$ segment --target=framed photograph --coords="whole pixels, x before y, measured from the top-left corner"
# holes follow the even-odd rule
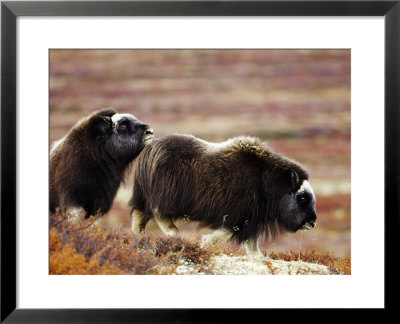
[[[239,313],[261,317],[268,309],[357,308],[391,309],[394,303],[390,296],[397,280],[391,255],[396,254],[394,240],[399,231],[399,108],[400,1],[132,1],[116,2],[45,1],[4,1],[1,5],[1,60],[1,320],[7,323],[26,322],[219,322],[234,321]],[[270,198],[281,192],[283,203],[263,202],[267,191]],[[260,210],[266,209],[274,218],[255,221]],[[144,188],[142,177],[153,178],[154,188]],[[84,195],[59,190],[77,185]],[[83,160],[74,158],[81,147],[89,153]],[[293,232],[272,241],[266,238],[282,232]],[[170,209],[181,215],[169,219]],[[154,166],[162,155],[162,167]],[[165,174],[163,170],[169,158],[171,162]],[[172,169],[178,177],[170,180]]]

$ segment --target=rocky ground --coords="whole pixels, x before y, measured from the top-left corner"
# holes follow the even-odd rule
[[[275,260],[267,257],[236,256],[232,255],[221,254],[216,256],[211,257],[209,265],[204,267],[182,260],[181,265],[176,268],[176,274],[183,275],[191,274],[189,275],[197,274],[202,275],[206,274],[223,275],[299,275],[327,275],[340,274],[339,272],[323,265],[301,261],[291,261]]]

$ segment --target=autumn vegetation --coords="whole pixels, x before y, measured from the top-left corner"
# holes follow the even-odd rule
[[[332,269],[337,271],[338,275],[339,274],[351,275],[351,257],[339,258],[334,256],[332,252],[318,253],[314,250],[310,250],[306,249],[308,250],[292,251],[275,253],[273,252],[268,255],[271,259],[277,260],[292,261],[301,260],[305,262],[315,263],[327,266]]]
[[[135,235],[123,227],[115,228],[98,221],[93,217],[80,223],[69,222],[64,214],[60,213],[50,214],[49,243],[49,273],[53,275],[78,274],[101,274],[108,275],[125,274],[160,275],[175,274],[176,268],[184,262],[189,262],[198,266],[200,271],[206,274],[213,274],[210,259],[213,255],[223,254],[232,255],[242,255],[243,251],[232,249],[226,246],[210,246],[206,248],[200,247],[200,242],[183,238],[165,236],[157,232],[146,233],[142,235]],[[336,258],[331,253],[319,254],[312,250],[265,254],[272,259],[277,259],[287,261],[302,261],[326,265],[338,274],[350,274],[350,258]]]
[[[72,223],[67,220],[64,214],[56,213],[50,216],[49,244],[50,248],[50,274],[171,274],[179,264],[179,260],[186,260],[199,265],[206,263],[212,254],[219,253],[233,253],[230,249],[217,247],[212,249],[202,249],[198,243],[184,238],[168,237],[155,233],[144,234],[138,236],[122,228],[113,228],[108,225],[96,222],[93,217],[81,223]]]

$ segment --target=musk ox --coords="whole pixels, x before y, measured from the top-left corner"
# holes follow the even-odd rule
[[[147,125],[129,114],[118,114],[112,109],[106,109],[95,112],[77,123],[68,133],[65,137],[55,143],[50,152],[49,184],[50,204],[50,211],[54,212],[57,207],[66,212],[70,220],[80,220],[91,215],[104,214],[108,212],[118,189],[123,179],[125,171],[131,162],[153,138],[153,130]]]
[[[189,135],[171,135],[156,139],[144,149],[135,161],[134,183],[133,192],[130,202],[132,214],[132,229],[135,234],[144,230],[146,223],[152,218],[166,235],[180,235],[174,223],[176,219],[183,218],[198,221],[201,225],[214,229],[214,233],[203,236],[202,244],[223,242],[230,238],[244,244],[247,252],[259,254],[258,240],[260,236],[273,237],[282,232],[295,232],[300,229],[312,229],[316,224],[316,199],[308,180],[308,174],[300,164],[273,151],[258,139],[249,137],[237,137],[222,143],[210,143]]]

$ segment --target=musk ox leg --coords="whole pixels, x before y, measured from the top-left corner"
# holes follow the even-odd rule
[[[71,207],[66,210],[66,214],[69,222],[76,223],[82,222],[84,220],[87,213],[86,212],[82,207]]]
[[[145,217],[144,213],[141,211],[137,209],[135,209],[132,214],[132,218],[131,227],[133,233],[135,234],[139,234],[144,231],[146,225],[148,220],[148,217]]]
[[[244,244],[245,252],[246,250],[247,255],[262,256],[262,254],[259,248],[258,239],[248,239]]]
[[[154,219],[157,224],[161,230],[165,235],[172,236],[180,236],[180,233],[178,229],[170,218],[162,218],[158,210],[154,208],[153,213]]]
[[[204,247],[209,244],[213,244],[213,245],[226,242],[232,235],[232,233],[228,230],[223,229],[219,229],[210,234],[204,235],[203,234],[202,239],[201,246]]]

